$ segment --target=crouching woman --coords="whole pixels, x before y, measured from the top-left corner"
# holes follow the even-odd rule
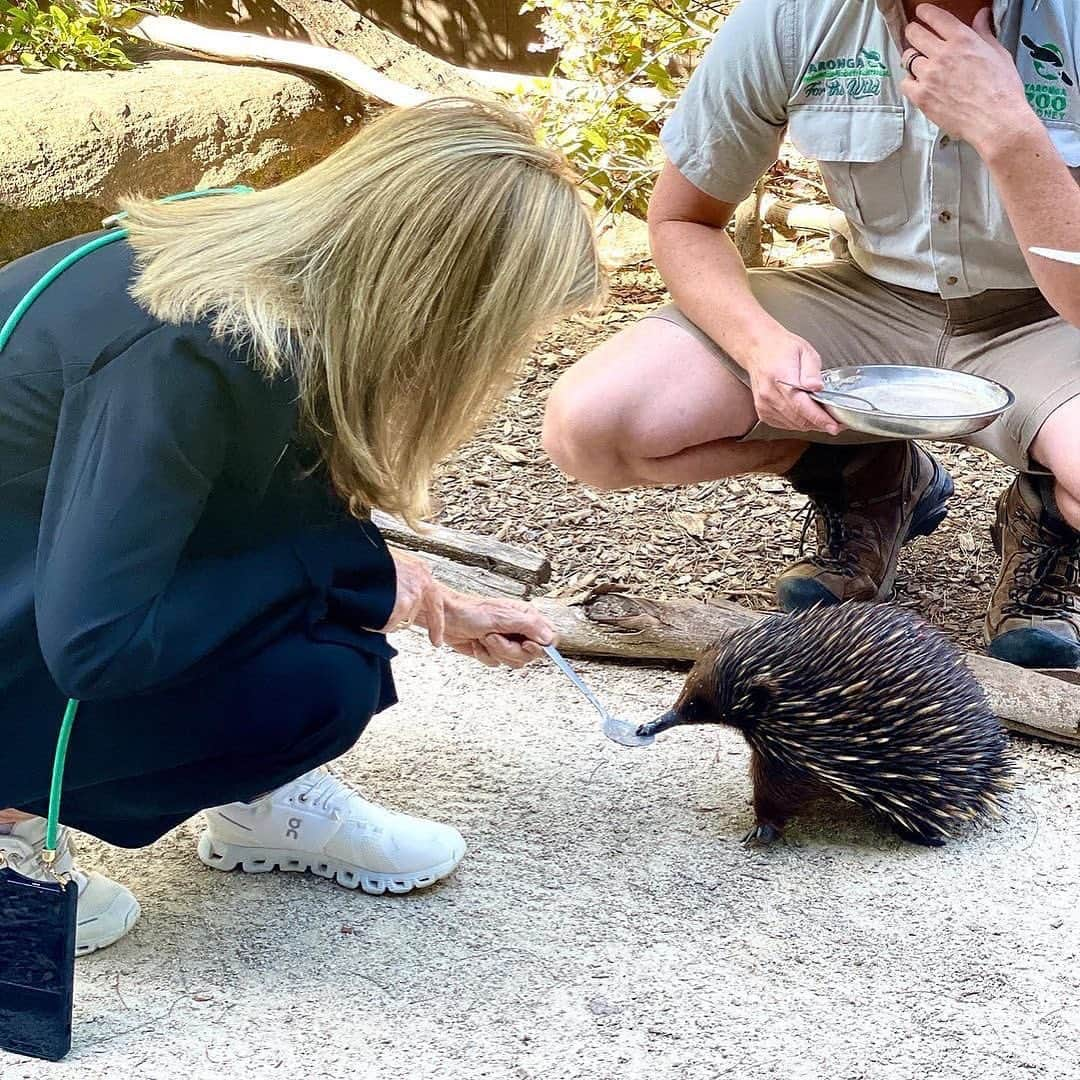
[[[272,190],[164,204],[135,200],[127,204],[130,239],[93,251],[62,274],[28,310],[0,358],[0,731],[0,858],[30,877],[39,874],[50,769],[65,699],[80,699],[64,785],[63,822],[118,846],[145,846],[198,811],[208,810],[198,855],[213,868],[307,869],[368,892],[407,892],[451,873],[466,849],[454,828],[390,812],[366,800],[320,766],[349,749],[372,716],[396,702],[385,633],[414,622],[432,638],[487,664],[525,664],[552,638],[551,627],[526,604],[475,599],[439,587],[419,563],[391,554],[367,516],[373,506],[412,517],[423,514],[433,467],[476,429],[540,329],[599,298],[601,276],[591,224],[564,165],[516,114],[491,104],[449,100],[388,114],[316,168]],[[138,904],[123,886],[74,869],[64,837],[58,867],[73,871],[80,887],[78,950],[87,953],[120,937],[138,916]],[[82,237],[27,256],[0,271],[0,311],[5,316],[43,273],[86,239]]]

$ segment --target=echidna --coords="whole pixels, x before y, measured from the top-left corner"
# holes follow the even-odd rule
[[[756,825],[745,841],[760,844],[775,840],[790,817],[809,799],[829,791],[878,813],[907,841],[937,847],[968,823],[997,814],[1012,766],[1005,733],[957,648],[943,634],[908,612],[884,605],[844,604],[791,615],[773,615],[716,643],[695,664],[673,709],[639,729],[639,734],[653,734],[677,725],[723,723],[739,729],[750,745]]]

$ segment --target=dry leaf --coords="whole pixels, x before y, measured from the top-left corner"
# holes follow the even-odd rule
[[[529,463],[529,458],[523,452],[512,446],[507,444],[496,443],[491,445],[491,450],[507,463],[515,465],[523,465]]]
[[[704,539],[707,519],[707,514],[683,511],[675,511],[671,516],[673,522],[690,535],[700,539]]]

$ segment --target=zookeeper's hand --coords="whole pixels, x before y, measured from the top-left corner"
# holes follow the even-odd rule
[[[454,650],[474,658],[489,667],[507,666],[520,668],[544,655],[541,646],[555,643],[554,627],[531,605],[522,601],[497,598],[481,598],[447,590],[445,604],[445,641]]]
[[[937,6],[922,3],[916,10],[916,20],[908,24],[905,33],[909,47],[902,57],[907,74],[899,90],[937,126],[952,137],[968,142],[979,153],[1008,131],[1021,129],[1037,119],[1027,101],[1025,89],[1012,56],[995,38],[990,8],[979,11],[971,27]]]
[[[833,435],[839,434],[843,428],[805,392],[823,388],[820,356],[807,341],[783,329],[758,344],[753,354],[743,362],[750,377],[755,406],[759,419],[772,427],[787,431],[821,431]]]
[[[424,627],[433,645],[437,647],[444,643],[446,588],[434,580],[428,567],[420,560],[395,551],[392,553],[397,573],[397,594],[394,608],[388,621],[382,632],[387,633],[404,629],[414,624]]]

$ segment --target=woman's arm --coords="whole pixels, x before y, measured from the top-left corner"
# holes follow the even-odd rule
[[[236,425],[236,402],[215,363],[177,341],[175,328],[163,327],[144,337],[98,372],[67,390],[62,404],[42,514],[36,570],[35,600],[40,649],[61,692],[82,699],[127,696],[181,680],[204,662],[221,662],[304,617],[318,618],[317,598],[332,586],[335,567],[347,567],[351,611],[371,628],[384,626],[395,603],[394,564],[376,531],[356,523],[306,533],[234,556],[185,560],[184,547],[223,468]]]
[[[436,582],[424,561],[396,550],[393,555],[397,570],[398,592],[395,606],[387,627],[388,632],[414,624],[427,630],[431,643],[437,647],[444,644],[491,667],[506,665],[519,668],[544,655],[541,646],[555,643],[554,627],[530,603],[510,599],[481,597],[457,592]]]

